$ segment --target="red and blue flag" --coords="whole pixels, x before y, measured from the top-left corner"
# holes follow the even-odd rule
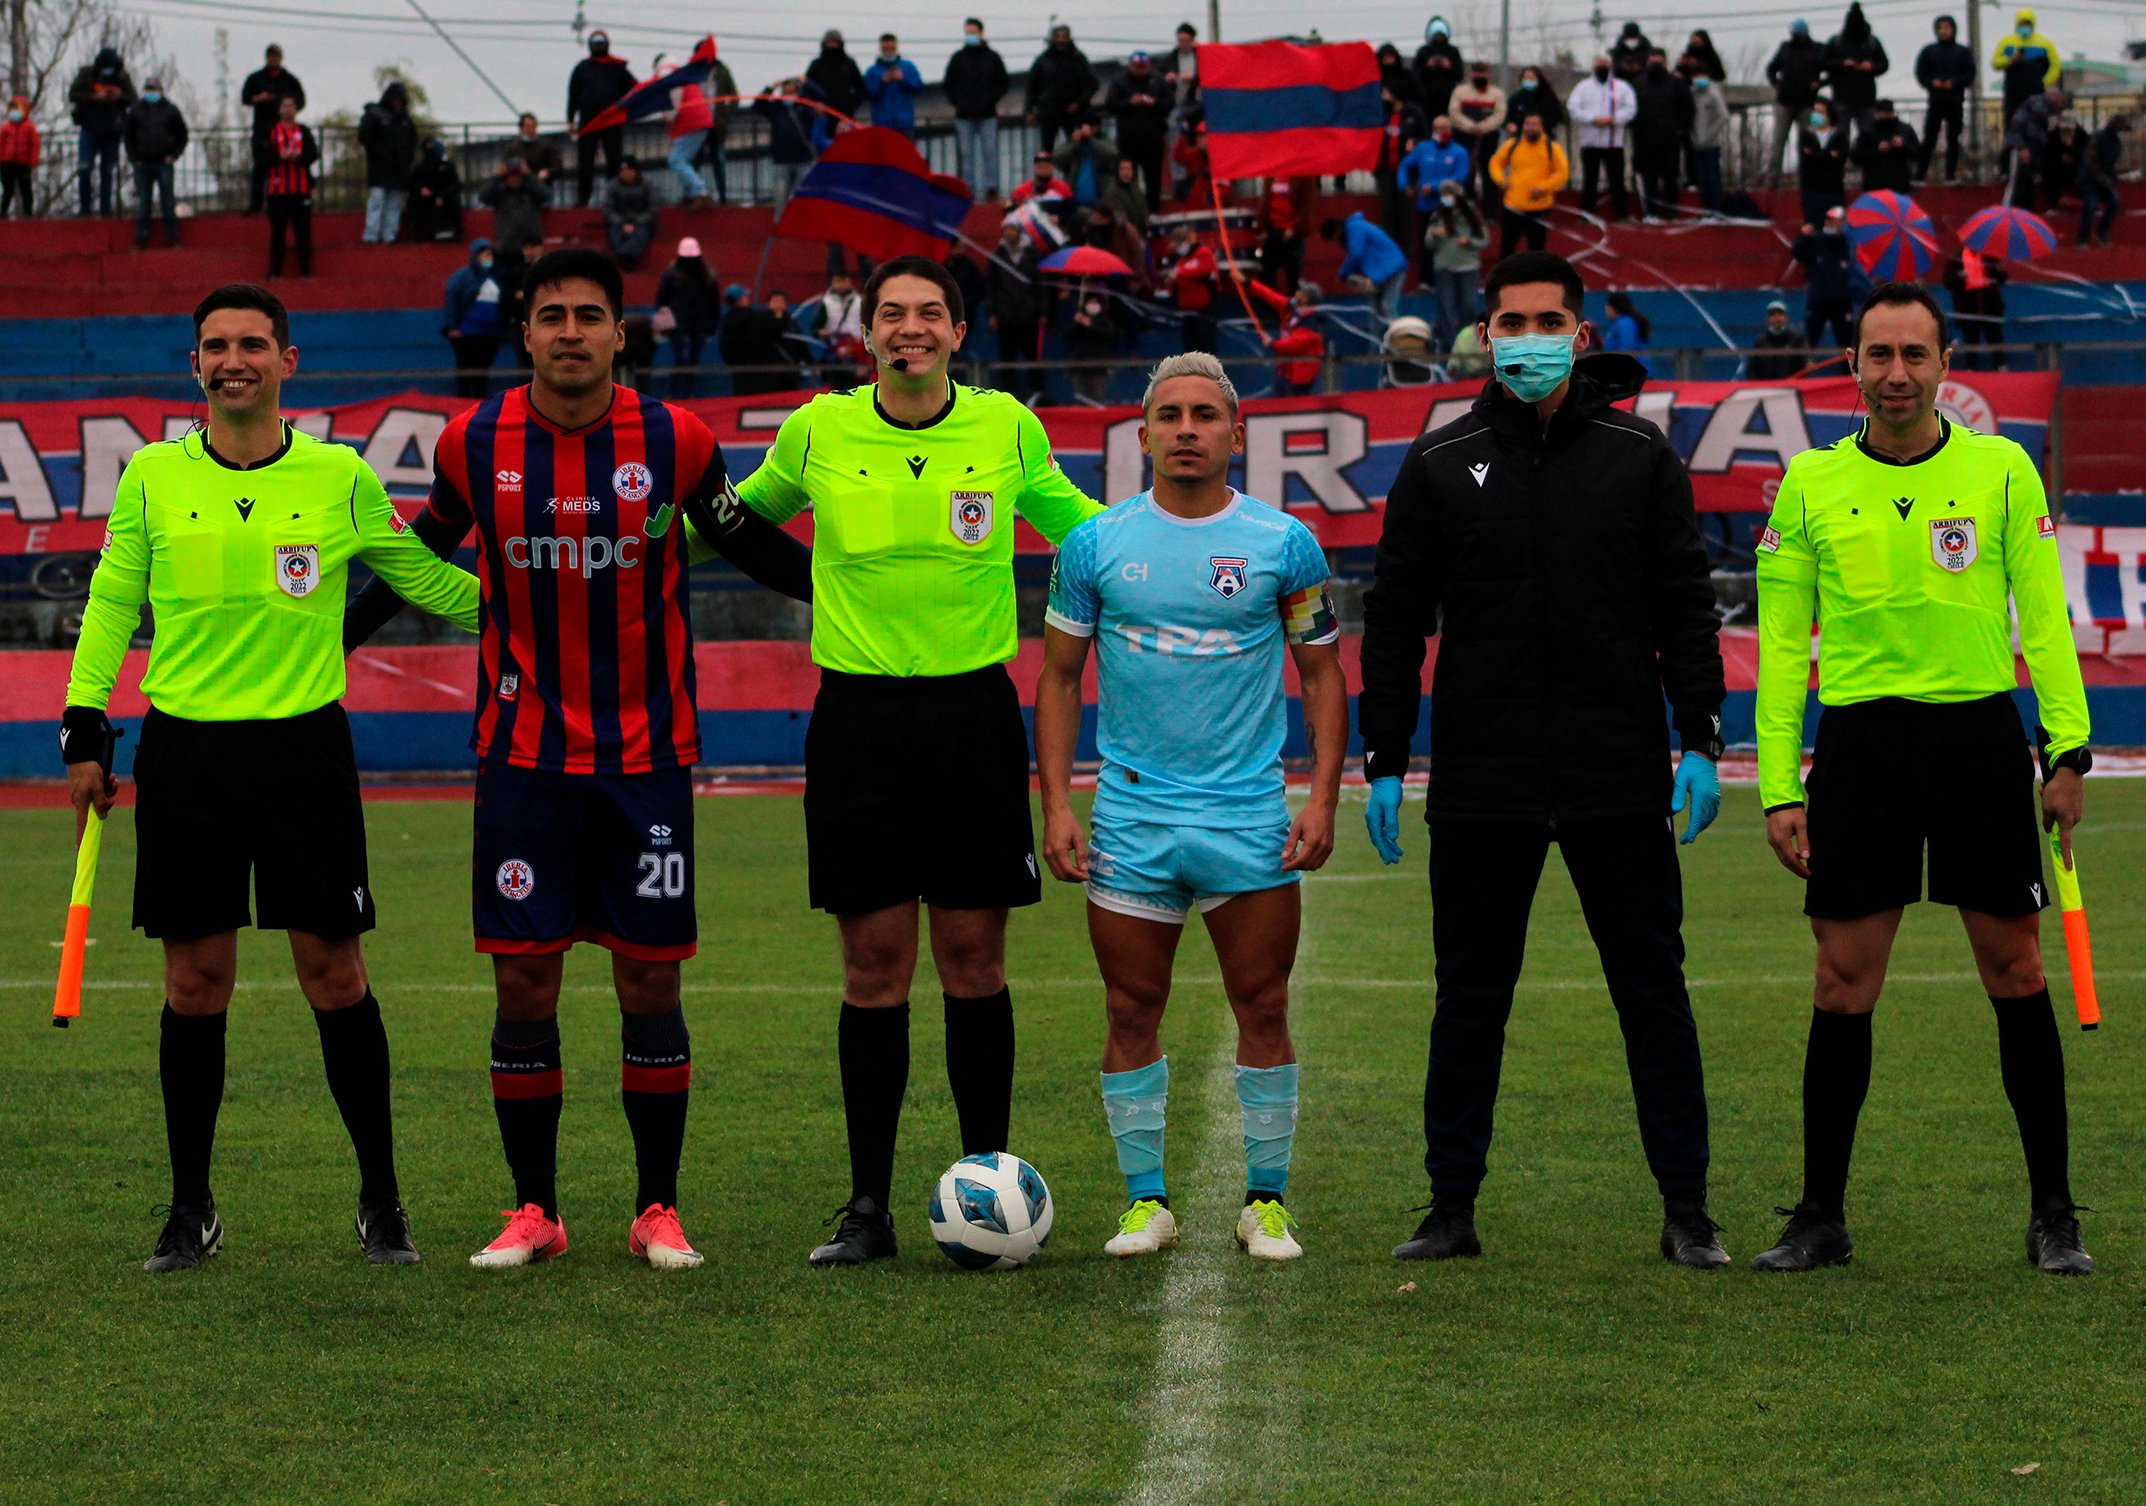
[[[971,192],[962,179],[932,172],[914,145],[899,133],[885,127],[862,127],[837,134],[798,184],[775,228],[779,236],[830,242],[880,261],[911,253],[941,259],[949,253],[971,206]]]
[[[659,114],[671,107],[671,93],[678,88],[701,85],[710,77],[716,57],[716,42],[711,34],[702,38],[685,64],[636,85],[632,90],[585,122],[575,134],[584,136]]]
[[[1200,92],[1205,111],[1206,143],[1214,180],[1330,174],[1375,169],[1385,120],[1379,67],[1371,46],[1362,42],[1304,46],[1274,41],[1240,45],[1204,44],[1197,49]]]

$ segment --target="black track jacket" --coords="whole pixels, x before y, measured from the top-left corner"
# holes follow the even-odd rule
[[[1592,356],[1579,362],[1569,395],[1546,426],[1493,380],[1466,416],[1413,442],[1389,491],[1374,583],[1366,597],[1359,721],[1370,777],[1403,773],[1421,712],[1421,673],[1429,635],[1442,638],[1434,672],[1429,819],[1560,825],[1581,820],[1666,815],[1671,787],[1665,691],[1684,747],[1705,752],[1718,742],[1724,681],[1714,600],[1685,468],[1658,428],[1611,405],[1637,391],[1644,372],[1629,356]]]

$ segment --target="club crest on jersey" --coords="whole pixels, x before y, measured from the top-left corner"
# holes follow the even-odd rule
[[[1248,558],[1230,557],[1210,557],[1211,573],[1210,586],[1227,600],[1233,598],[1246,587],[1245,572],[1249,564]]]
[[[1977,557],[1976,522],[1970,518],[1948,518],[1934,521],[1930,524],[1933,560],[1948,572],[1959,573],[1970,567]]]
[[[957,490],[950,493],[950,529],[963,544],[975,544],[984,540],[992,531],[994,492]]]
[[[614,492],[621,501],[636,503],[644,501],[651,495],[653,488],[653,476],[646,465],[636,461],[629,461],[619,465],[613,472],[612,481]]]
[[[533,870],[529,864],[519,859],[509,859],[500,864],[495,874],[498,890],[504,897],[518,902],[525,900],[533,893],[535,886]]]
[[[303,598],[311,592],[318,582],[318,548],[314,545],[277,545],[275,551],[275,567],[278,586],[292,598]]]
[[[518,672],[508,671],[500,676],[497,691],[497,699],[503,702],[512,702],[516,700],[518,693],[519,679]]]

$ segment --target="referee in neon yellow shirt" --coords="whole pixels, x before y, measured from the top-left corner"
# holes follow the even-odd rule
[[[345,687],[342,629],[348,561],[359,556],[407,599],[475,631],[478,582],[403,532],[380,481],[353,448],[312,439],[280,418],[280,388],[298,367],[284,305],[267,289],[236,283],[211,292],[196,309],[193,366],[210,410],[206,428],[140,449],[121,474],[67,689],[61,741],[77,818],[108,813],[118,787],[105,764],[107,706],[145,601],[154,608],[155,632],[141,688],[151,704],[138,739],[134,924],[164,944],[165,980],[159,1063],[173,1184],[168,1217],[146,1270],[189,1270],[219,1251],[223,1232],[208,1178],[224,1079],[226,1010],[235,984],[238,926],[287,930],[299,987],[314,1010],[327,1078],[360,1163],[357,1239],[376,1265],[418,1261],[397,1185],[392,1145],[387,1039],[359,942],[376,921],[349,723],[339,703]]]
[[[1869,1086],[1873,1013],[1904,907],[1920,899],[1926,850],[1930,900],[1957,907],[1997,1023],[2003,1082],[2018,1124],[2032,1193],[2026,1257],[2047,1273],[2090,1274],[2069,1185],[2063,1054],[2039,949],[2039,913],[2046,903],[2029,752],[2014,701],[2013,612],[2041,717],[2041,822],[2060,831],[2067,856],[2091,759],[2087,709],[2043,483],[2033,461],[2015,442],[1951,424],[1935,407],[1950,362],[1943,315],[1932,294],[1914,283],[1888,283],[1867,297],[1849,359],[1869,417],[1858,434],[1793,459],[1757,552],[1761,644],[1757,716],[1761,793],[1775,855],[1807,883],[1805,909],[1817,940],[1816,988],[1803,1083],[1805,1163],[1803,1195],[1776,1245],[1753,1259],[1760,1270],[1801,1271],[1850,1260],[1844,1196],[1857,1117]],[[1807,803],[1800,765],[1813,622],[1819,623],[1819,725]]]
[[[812,656],[822,675],[806,740],[806,812],[811,903],[839,918],[845,979],[838,1039],[853,1184],[833,1238],[812,1252],[812,1263],[849,1265],[895,1254],[889,1201],[896,1136],[909,1065],[909,994],[918,954],[918,905],[928,908],[931,948],[945,997],[947,1067],[965,1155],[1007,1149],[1015,1031],[1003,960],[1008,910],[1041,898],[1029,799],[1029,744],[1015,688],[1003,665],[1018,652],[1013,561],[1016,512],[1055,545],[1099,508],[1056,468],[1041,421],[1010,394],[952,382],[948,367],[967,330],[960,288],[943,264],[908,255],[880,265],[863,292],[867,342],[878,364],[877,384],[816,397],[790,414],[763,464],[737,488],[742,501],[777,523],[814,507]]]

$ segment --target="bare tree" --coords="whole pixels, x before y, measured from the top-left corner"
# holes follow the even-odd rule
[[[116,48],[136,81],[155,73],[182,100],[176,59],[162,51],[153,21],[123,9],[118,0],[5,0],[10,8],[12,91],[29,99],[31,118],[38,121],[47,141],[37,183],[39,203],[48,208],[65,200],[77,169],[69,94],[75,75],[104,47]]]

